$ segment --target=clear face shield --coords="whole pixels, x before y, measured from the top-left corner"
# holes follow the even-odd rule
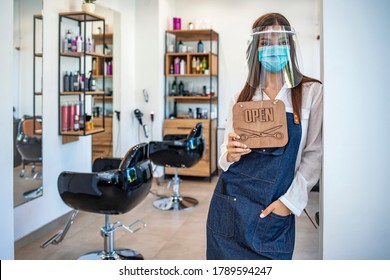
[[[252,32],[251,42],[248,48],[247,53],[248,76],[247,81],[251,87],[264,89],[269,86],[281,88],[286,84],[286,87],[292,88],[298,85],[302,79],[300,66],[302,66],[300,56],[298,43],[294,29],[288,26],[274,25],[276,26],[267,26],[255,28]]]

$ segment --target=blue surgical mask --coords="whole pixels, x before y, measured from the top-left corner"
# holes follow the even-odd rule
[[[287,45],[271,45],[273,46],[269,46],[259,47],[258,52],[259,61],[266,70],[273,73],[281,71],[285,66],[289,60],[290,47]]]

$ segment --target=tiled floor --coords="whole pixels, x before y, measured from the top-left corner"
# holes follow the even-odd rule
[[[133,234],[123,229],[115,231],[115,246],[134,249],[142,253],[145,259],[152,260],[201,260],[205,259],[206,228],[205,226],[209,203],[217,178],[213,177],[213,182],[184,179],[181,185],[181,195],[198,198],[199,202],[198,206],[187,211],[164,211],[154,208],[152,203],[157,197],[151,192],[140,205],[127,214],[116,216],[111,216],[111,222],[120,221],[124,224],[129,225],[136,219],[140,219],[146,223],[147,227]],[[103,249],[103,239],[100,235],[100,228],[104,223],[104,215],[80,212],[64,240],[59,245],[51,245],[46,248],[40,248],[40,244],[47,240],[56,230],[15,251],[15,259],[35,259],[42,260],[57,259],[62,260],[75,259],[87,252]],[[296,241],[294,259],[319,259],[319,234],[306,215],[302,215],[296,219],[297,224]],[[314,221],[314,213],[318,210],[318,192],[311,192],[309,204],[307,210]],[[158,186],[154,183],[151,190],[160,194],[170,194],[172,190],[166,190],[165,186]]]

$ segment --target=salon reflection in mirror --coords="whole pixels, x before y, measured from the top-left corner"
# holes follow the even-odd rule
[[[13,108],[14,116],[13,120],[14,136],[14,207],[15,207],[43,195],[42,164],[43,159],[42,154],[42,83],[43,79],[42,75],[43,53],[42,42],[43,44],[43,29],[42,0],[14,0],[14,57],[13,74],[14,78],[13,83]]]

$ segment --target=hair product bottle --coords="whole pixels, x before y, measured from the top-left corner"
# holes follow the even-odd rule
[[[204,46],[202,41],[200,39],[197,45],[197,52],[203,52],[204,50]]]
[[[176,95],[177,90],[177,86],[176,81],[175,79],[172,84],[171,90],[171,94],[169,95]]]
[[[81,74],[80,81],[80,91],[84,91],[85,83],[85,75],[83,74]]]
[[[74,90],[73,75],[72,72],[70,72],[69,79],[69,91],[71,92],[75,91]]]
[[[173,62],[170,66],[170,69],[169,74],[174,74],[174,69]]]
[[[184,91],[184,85],[182,81],[180,81],[179,86],[179,95],[183,95]]]
[[[201,74],[201,63],[199,57],[198,57],[196,61],[196,74]]]
[[[78,52],[82,52],[82,41],[81,36],[78,36],[76,42],[76,51]]]
[[[85,127],[85,120],[83,103],[81,100],[79,103],[80,112],[79,123],[79,127],[82,131]]]
[[[175,67],[175,74],[180,74],[180,61],[179,57],[177,57],[174,59]]]
[[[73,130],[75,131],[79,131],[80,127],[79,120],[79,115],[75,114],[74,117],[74,125]]]
[[[63,92],[69,92],[69,76],[67,71],[65,71],[65,73],[63,81]]]
[[[192,63],[191,65],[192,67],[191,66],[192,70],[192,74],[196,74],[196,59],[194,56],[192,59]]]
[[[204,74],[205,72],[205,71],[207,68],[207,62],[206,57],[203,57],[202,62],[202,68]]]
[[[69,130],[73,130],[74,128],[74,121],[75,109],[75,105],[73,104],[71,104],[67,107],[69,107],[68,122],[68,126]]]
[[[68,131],[68,107],[67,103],[63,103],[61,106],[61,131],[63,132]]]
[[[73,79],[73,87],[74,91],[79,91],[79,78],[78,71],[76,71],[74,76]]]
[[[72,40],[71,44],[72,52],[76,52],[77,50],[77,41],[76,43],[77,37],[73,37]]]
[[[112,62],[110,61],[108,62],[107,63],[107,75],[112,75]]]
[[[72,51],[72,35],[69,29],[66,34],[67,44],[67,51],[70,52]]]
[[[180,62],[180,74],[184,75],[185,73],[186,75],[186,63],[184,59],[183,58]]]

